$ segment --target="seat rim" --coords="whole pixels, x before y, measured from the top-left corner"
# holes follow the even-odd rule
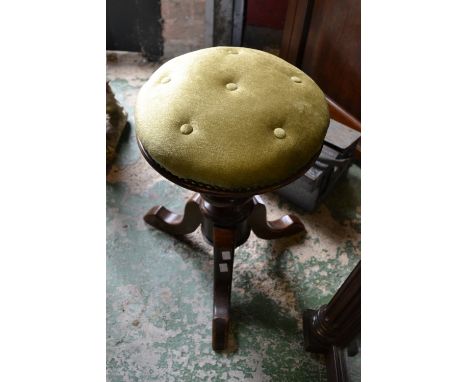
[[[306,173],[312,166],[318,158],[322,150],[323,142],[316,154],[313,155],[309,161],[292,175],[279,182],[270,185],[248,188],[236,188],[231,189],[207,184],[190,179],[180,178],[169,171],[155,160],[144,147],[139,138],[136,137],[137,143],[141,153],[151,167],[164,177],[175,184],[192,191],[221,197],[240,198],[270,192],[287,185],[298,179]]]

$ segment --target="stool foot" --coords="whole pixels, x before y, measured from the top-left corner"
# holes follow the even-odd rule
[[[233,263],[235,244],[235,229],[223,228],[215,226],[213,230],[214,266],[214,282],[213,305],[212,338],[212,346],[213,350],[218,351],[225,350],[228,345],[228,337],[230,321],[230,305]]]
[[[274,221],[268,221],[267,216],[266,207],[261,198],[258,195],[253,197],[254,206],[251,214],[249,220],[252,230],[257,237],[264,239],[275,239],[300,233],[305,232],[305,227],[298,217],[294,215],[286,215]]]
[[[202,221],[202,217],[199,206],[201,199],[200,193],[195,193],[186,204],[184,214],[183,216],[174,213],[162,206],[156,206],[150,209],[144,217],[144,221],[148,224],[154,227],[173,235],[184,235],[195,231]]]

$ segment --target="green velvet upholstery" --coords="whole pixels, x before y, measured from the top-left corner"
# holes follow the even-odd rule
[[[253,49],[234,47],[213,47],[185,54],[168,61],[157,70],[144,85],[138,95],[135,112],[137,136],[148,154],[160,165],[177,177],[228,189],[247,189],[277,184],[292,176],[309,162],[320,149],[329,124],[329,114],[324,95],[314,81],[299,69],[274,55]]]

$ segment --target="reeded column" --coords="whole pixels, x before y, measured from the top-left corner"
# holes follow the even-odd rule
[[[303,315],[303,323],[305,350],[312,352],[325,352],[332,346],[345,346],[359,333],[361,322],[361,308],[360,310],[361,299],[360,295],[361,289],[361,263],[359,262],[328,304],[321,307],[317,310],[307,309]]]

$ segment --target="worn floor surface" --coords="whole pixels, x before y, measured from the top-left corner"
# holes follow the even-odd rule
[[[129,114],[130,127],[126,132],[113,168],[107,177],[107,374],[110,381],[327,381],[323,358],[303,352],[302,346],[301,311],[326,304],[360,258],[360,169],[354,166],[326,202],[314,214],[307,214],[283,201],[273,193],[263,197],[268,207],[270,220],[287,213],[296,213],[306,225],[307,233],[304,237],[267,241],[256,238],[253,233],[247,242],[236,250],[232,296],[233,322],[231,348],[229,353],[217,354],[211,350],[212,282],[212,250],[203,240],[199,230],[180,241],[145,224],[141,218],[152,205],[162,204],[180,213],[191,192],[178,187],[161,177],[143,160],[136,146],[133,113],[136,94],[141,86],[159,65],[146,62],[138,54],[116,55],[109,56],[108,78],[117,98]]]

